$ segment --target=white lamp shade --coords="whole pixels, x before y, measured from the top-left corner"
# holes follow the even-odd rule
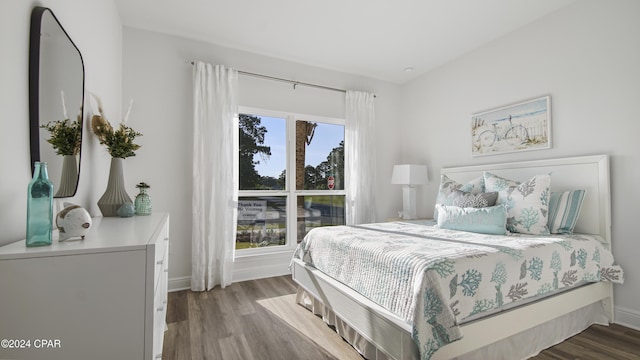
[[[419,185],[427,183],[428,178],[427,175],[427,169],[426,165],[404,164],[400,165],[395,165],[393,171],[391,183],[393,184],[414,185]]]

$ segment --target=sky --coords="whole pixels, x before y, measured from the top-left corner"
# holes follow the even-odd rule
[[[471,115],[474,118],[483,118],[488,124],[497,121],[502,121],[508,119],[511,115],[514,119],[516,118],[547,111],[548,107],[548,97],[545,97],[519,104],[512,105],[498,109],[492,110],[478,114]]]
[[[267,128],[267,132],[265,136],[265,145],[271,147],[271,156],[267,159],[263,159],[257,154],[254,159],[261,162],[255,167],[260,175],[278,178],[286,166],[286,120],[281,118],[261,117],[261,124]],[[316,166],[323,161],[325,161],[331,150],[339,145],[340,141],[344,140],[344,126],[322,123],[318,123],[311,144],[307,146],[306,153],[306,165]]]

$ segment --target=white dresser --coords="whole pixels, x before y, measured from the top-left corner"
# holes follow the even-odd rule
[[[153,214],[128,218],[93,218],[93,224],[85,239],[60,243],[54,240],[53,246],[29,248],[21,241],[0,247],[0,355],[0,359],[161,359],[167,304],[169,214]]]

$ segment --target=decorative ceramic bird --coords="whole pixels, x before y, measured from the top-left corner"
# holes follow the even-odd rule
[[[59,212],[56,217],[56,225],[59,230],[59,241],[64,241],[73,238],[79,238],[83,239],[88,232],[92,224],[92,220],[90,214],[83,208],[77,205],[64,202],[64,209]]]

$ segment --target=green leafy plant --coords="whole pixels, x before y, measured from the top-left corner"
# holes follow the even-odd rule
[[[110,155],[115,158],[125,158],[135,156],[135,151],[139,149],[141,146],[133,142],[137,136],[143,136],[132,128],[125,125],[128,113],[124,121],[120,123],[117,129],[114,129],[104,115],[101,102],[97,96],[93,95],[96,99],[98,103],[98,108],[99,114],[92,115],[91,126],[92,130],[99,140],[99,143],[106,146]]]
[[[51,121],[44,125],[39,126],[42,128],[48,130],[50,134],[50,138],[45,141],[51,144],[57,155],[76,155],[80,152],[82,129],[81,115],[79,115],[77,121],[70,121],[70,119]]]

